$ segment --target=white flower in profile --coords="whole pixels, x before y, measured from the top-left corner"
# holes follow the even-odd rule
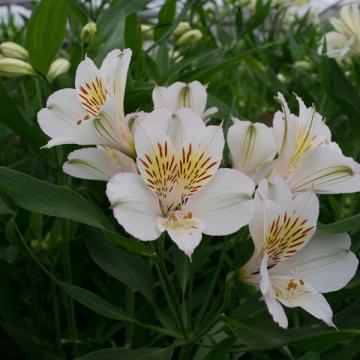
[[[261,123],[253,123],[233,118],[233,125],[229,128],[227,138],[228,146],[230,151],[232,162],[232,167],[244,173],[256,181],[266,177],[271,169],[269,167],[270,162],[274,159],[277,151],[272,129]]]
[[[163,231],[167,231],[170,237],[189,258],[202,239],[202,233],[210,235],[226,235],[236,231],[249,222],[253,214],[253,199],[254,183],[248,177],[234,169],[218,169],[222,158],[224,140],[222,128],[218,126],[206,126],[200,117],[190,109],[181,109],[174,114],[170,111],[162,108],[154,111],[143,118],[136,128],[135,135],[135,143],[137,155],[137,163],[140,174],[128,173],[121,173],[112,178],[107,186],[107,195],[111,203],[115,217],[128,233],[141,240],[148,241],[157,239]]]
[[[124,96],[127,74],[131,56],[131,49],[121,51],[117,49],[112,51],[107,55],[99,70],[88,56],[79,64],[76,74],[75,89],[64,89],[57,91],[48,98],[46,107],[38,113],[38,121],[41,128],[51,139],[45,147],[50,147],[62,144],[95,145],[102,145],[117,149],[130,156],[134,156],[134,148],[133,139],[125,118],[124,109]]]
[[[136,164],[133,159],[117,150],[100,146],[92,147],[76,150],[70,153],[67,160],[63,166],[63,171],[71,176],[84,179],[93,180],[109,181],[115,174],[122,172],[137,172]]]
[[[278,144],[278,155],[269,178],[271,179],[278,175],[283,177],[293,192],[298,192],[310,190],[319,193],[348,193],[360,191],[360,165],[351,158],[344,156],[337,144],[331,141],[331,134],[321,115],[317,113],[314,107],[306,107],[302,100],[298,97],[299,109],[299,115],[297,116],[291,113],[282,94],[278,92],[277,99],[282,107],[282,111],[278,111],[274,117],[273,127],[276,144]]]
[[[322,293],[335,291],[345,286],[355,274],[358,264],[357,258],[350,250],[350,237],[346,234],[314,235],[319,211],[319,205],[316,195],[311,192],[302,193],[293,198],[283,179],[278,176],[271,185],[265,180],[261,181],[255,196],[255,215],[249,226],[255,249],[253,256],[239,273],[244,281],[259,288],[267,307],[275,322],[284,328],[288,328],[288,322],[283,306],[290,307],[300,307],[315,317],[322,320],[329,326],[334,326],[332,318],[332,311],[330,307]]]
[[[217,107],[212,107],[206,110],[207,98],[207,87],[196,80],[188,84],[181,82],[176,82],[168,87],[156,86],[153,91],[152,97],[154,105],[154,109],[163,108],[167,109],[174,113],[182,108],[190,108],[205,121],[213,114],[217,112]]]
[[[326,43],[326,55],[333,58],[342,59],[346,57],[360,56],[360,15],[359,6],[354,3],[342,7],[340,11],[340,18],[331,18],[330,21],[335,30],[325,34],[318,51],[321,55],[324,51],[324,46]]]

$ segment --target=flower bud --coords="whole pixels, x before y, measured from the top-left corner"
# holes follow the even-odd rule
[[[83,28],[81,32],[81,39],[83,44],[87,45],[93,42],[94,41],[97,30],[97,26],[95,22],[88,22]]]
[[[24,61],[18,59],[5,57],[1,57],[3,58],[0,58],[0,76],[9,77],[14,77],[24,75],[34,75],[36,74],[32,66],[28,63]]]
[[[202,32],[201,31],[197,29],[193,29],[188,31],[181,36],[180,37],[176,43],[177,46],[187,46],[192,45],[199,41],[203,36]]]
[[[174,31],[173,35],[176,37],[180,37],[182,35],[186,32],[190,30],[191,30],[191,28],[189,22],[187,22],[183,21],[179,23]]]
[[[299,69],[307,71],[311,71],[313,69],[313,65],[309,62],[304,60],[299,60],[301,61],[296,61],[294,64],[295,67]]]
[[[141,32],[144,40],[154,40],[154,32],[153,27],[147,24],[141,24]]]
[[[22,60],[27,60],[28,58],[28,52],[25,48],[18,44],[14,42],[3,42],[0,46],[0,53],[3,57],[14,58]]]
[[[53,81],[55,78],[68,71],[70,67],[70,63],[67,59],[63,58],[59,58],[54,61],[51,64],[47,74],[47,78],[49,82]]]
[[[279,72],[276,76],[277,80],[282,83],[286,83],[287,81],[287,80],[284,74],[280,73]]]

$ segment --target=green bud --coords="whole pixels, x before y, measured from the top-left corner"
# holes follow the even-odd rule
[[[179,23],[174,31],[173,35],[176,37],[180,37],[182,35],[186,32],[190,30],[191,30],[191,28],[189,22],[186,22],[184,21]]]
[[[154,32],[153,27],[147,24],[141,24],[141,29],[142,35],[144,40],[154,40]]]
[[[54,61],[51,64],[47,74],[47,78],[49,82],[53,81],[55,78],[68,71],[70,67],[70,63],[67,59],[63,58],[59,58]]]
[[[3,57],[14,58],[22,60],[27,60],[28,58],[28,52],[25,48],[18,44],[14,42],[3,42],[0,46],[0,53]]]
[[[94,41],[97,30],[97,26],[95,22],[88,22],[83,28],[81,32],[81,39],[83,44],[87,45],[93,42]]]
[[[0,76],[9,77],[15,77],[23,75],[34,75],[36,74],[32,66],[28,63],[24,61],[17,59],[5,57],[1,57],[3,58],[0,58]]]
[[[308,71],[311,71],[313,69],[313,65],[309,62],[304,60],[299,60],[301,61],[296,61],[294,64],[294,65],[296,68]]]
[[[199,41],[203,36],[201,31],[197,29],[193,29],[193,30],[188,31],[185,33],[177,40],[176,45],[180,47],[183,46],[187,46],[192,45]]]

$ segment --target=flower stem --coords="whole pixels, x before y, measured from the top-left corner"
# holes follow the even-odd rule
[[[179,326],[180,330],[184,337],[186,337],[186,332],[185,327],[183,323],[182,316],[180,308],[180,305],[178,301],[176,292],[170,279],[165,263],[165,254],[164,247],[165,235],[162,235],[159,240],[159,248],[158,257],[159,261],[155,264],[156,268],[162,288],[170,308],[172,314],[176,320],[178,326]]]

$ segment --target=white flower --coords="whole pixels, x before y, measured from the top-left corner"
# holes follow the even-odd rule
[[[324,38],[326,45],[326,52],[327,56],[335,58],[342,59],[348,56],[360,56],[360,12],[357,4],[350,4],[341,8],[340,13],[340,18],[331,18],[330,21],[335,30],[331,32],[326,33],[318,50],[321,55],[324,50]]]
[[[167,231],[172,240],[190,257],[202,239],[202,233],[210,235],[226,235],[234,232],[249,222],[253,213],[253,201],[251,197],[254,190],[254,184],[249,178],[236,170],[228,169],[217,170],[221,162],[224,143],[222,128],[214,125],[206,127],[201,118],[189,109],[181,109],[175,114],[165,109],[158,109],[144,117],[138,124],[135,133],[135,141],[137,156],[137,163],[140,174],[122,173],[111,179],[107,187],[107,195],[112,205],[115,217],[128,233],[141,240],[148,241],[157,239],[163,231]]]
[[[282,305],[289,307],[300,307],[327,324],[333,327],[332,311],[322,293],[338,290],[346,285],[354,275],[357,269],[358,261],[355,255],[349,251],[350,239],[347,234],[323,235],[314,235],[319,211],[319,203],[313,192],[301,193],[293,199],[282,178],[278,177],[269,185],[265,179],[261,182],[255,196],[256,210],[255,215],[250,224],[250,230],[255,246],[255,251],[253,256],[241,271],[241,275],[245,281],[260,288],[267,307],[274,320],[283,328],[287,328],[288,324],[287,318]]]
[[[96,148],[85,148],[73,151],[68,156],[68,160],[64,163],[63,168],[64,172],[74,177],[85,179],[108,181],[116,174],[122,172],[137,172],[136,164],[133,159],[122,153],[114,149],[99,146]]]
[[[337,144],[331,141],[331,134],[329,129],[324,122],[321,115],[315,111],[314,107],[307,108],[299,97],[297,97],[299,105],[299,115],[297,116],[291,113],[285,100],[282,94],[278,93],[277,100],[282,104],[282,111],[275,113],[273,125],[275,140],[278,145],[278,157],[274,164],[270,178],[279,175],[283,177],[293,192],[297,192],[309,190],[319,193],[347,193],[360,191],[360,165],[350,158],[344,156]]]
[[[188,84],[181,82],[176,82],[168,87],[160,87],[158,86],[154,88],[152,96],[154,105],[154,109],[163,108],[167,109],[174,113],[181,108],[189,108],[205,120],[214,113],[217,112],[217,107],[212,107],[205,111],[207,100],[207,87],[196,80]]]
[[[252,123],[248,121],[242,121],[233,117],[233,124],[229,129],[227,137],[228,144],[232,160],[232,167],[242,172],[257,181],[266,176],[268,165],[273,159],[276,153],[276,146],[273,134],[272,129],[261,123]]]
[[[45,147],[50,147],[61,144],[98,145],[108,146],[117,149],[130,156],[134,156],[134,148],[132,136],[126,122],[124,111],[124,94],[128,68],[131,56],[131,50],[125,49],[124,51],[114,50],[109,53],[104,60],[99,70],[89,57],[81,62],[76,72],[75,89],[65,89],[57,91],[48,98],[47,107],[38,112],[38,121],[41,128],[51,139]]]

